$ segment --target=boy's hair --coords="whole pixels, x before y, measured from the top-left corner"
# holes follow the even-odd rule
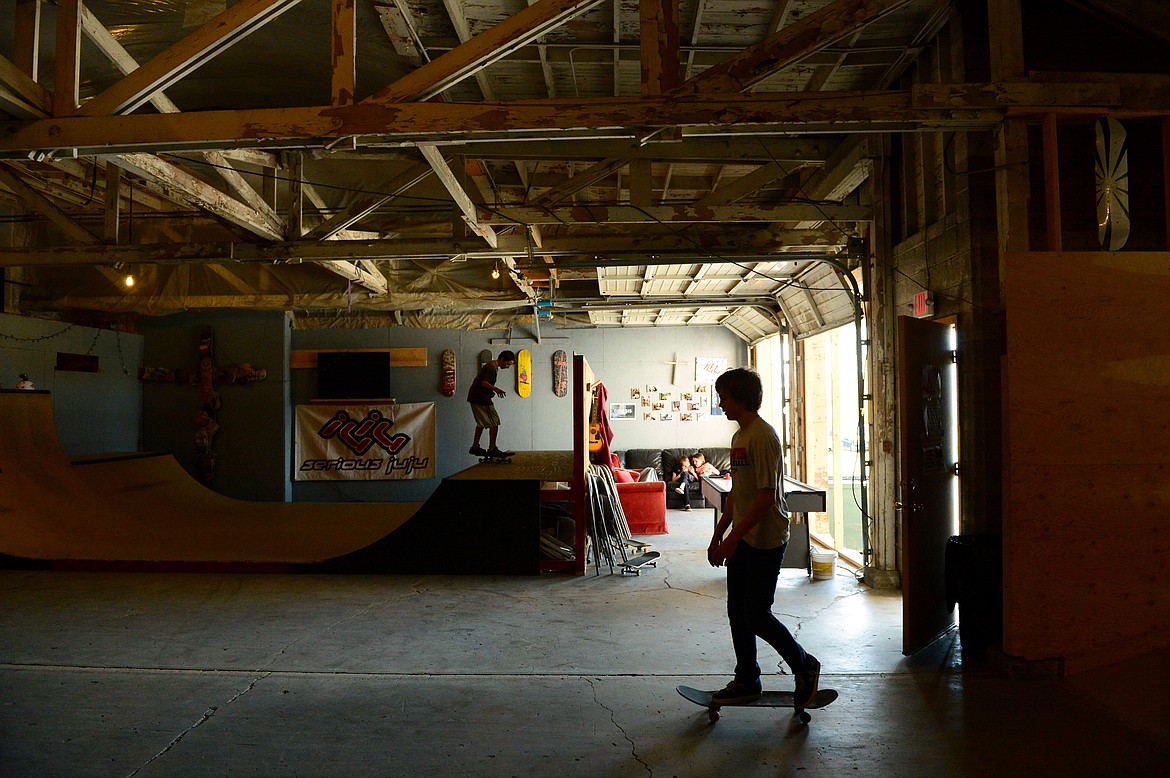
[[[759,374],[749,368],[735,368],[725,372],[718,377],[715,384],[716,391],[731,398],[752,412],[757,412],[762,404],[763,395],[762,384]]]
[[[516,356],[514,352],[510,350],[504,350],[498,355],[497,361],[507,361],[516,362]]]

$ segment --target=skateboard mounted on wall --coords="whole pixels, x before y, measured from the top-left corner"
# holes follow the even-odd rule
[[[566,395],[568,386],[568,369],[567,356],[565,350],[556,350],[552,356],[553,376],[553,388],[554,394],[558,397],[563,397]]]
[[[456,353],[451,349],[446,349],[442,351],[440,359],[441,367],[441,393],[447,397],[453,397],[456,390]]]
[[[517,354],[517,393],[521,398],[526,398],[530,395],[531,389],[531,355],[529,351],[525,349],[520,349]]]

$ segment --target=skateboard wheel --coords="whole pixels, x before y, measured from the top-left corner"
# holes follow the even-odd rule
[[[806,711],[798,711],[798,717],[802,723],[807,724],[811,721],[811,715]]]
[[[709,709],[708,716],[710,722],[714,723],[720,719],[720,714],[718,710],[714,709]]]

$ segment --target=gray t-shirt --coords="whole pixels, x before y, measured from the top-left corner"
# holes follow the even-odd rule
[[[748,427],[739,429],[732,438],[730,470],[733,478],[733,525],[745,519],[759,490],[769,488],[776,489],[777,497],[774,507],[744,536],[744,540],[753,547],[763,549],[776,548],[789,540],[788,512],[784,500],[782,481],[783,463],[779,438],[773,427],[762,418],[756,418]]]

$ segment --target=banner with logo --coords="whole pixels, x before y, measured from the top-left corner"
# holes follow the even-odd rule
[[[435,403],[399,404],[357,404],[332,403],[296,406],[294,480],[386,480],[429,479],[435,477]]]

